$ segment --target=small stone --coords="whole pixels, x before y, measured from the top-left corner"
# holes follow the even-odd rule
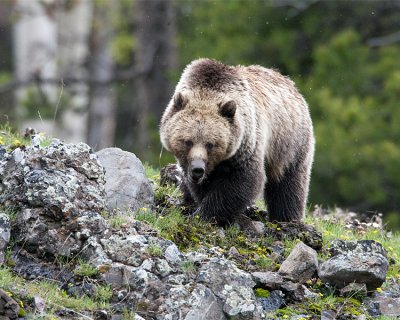
[[[42,314],[46,307],[46,301],[42,298],[38,296],[35,296],[34,299],[34,304],[37,311],[41,314]]]
[[[128,284],[127,273],[128,271],[127,268],[130,268],[120,263],[112,263],[109,269],[104,273],[102,275],[103,280],[108,284],[115,288],[120,288],[125,286]]]
[[[318,264],[317,255],[316,251],[308,246],[301,242],[294,247],[292,251],[287,258],[282,264],[278,271],[281,275],[289,278],[295,281],[300,282],[304,282],[312,278],[316,272],[318,268]]]
[[[242,231],[248,234],[257,236],[261,236],[265,234],[265,224],[259,221],[255,221],[243,214],[241,214],[236,220],[235,222]]]
[[[146,261],[145,259],[140,267],[145,270],[151,272],[153,267],[154,263],[152,259],[146,259]]]
[[[284,298],[284,294],[279,290],[275,290],[271,292],[269,297],[267,298],[259,298],[256,300],[260,303],[262,307],[265,312],[270,312],[279,309],[285,302]]]
[[[265,272],[253,272],[251,275],[256,284],[256,286],[260,286],[265,287],[271,290],[276,290],[280,288],[280,287],[283,283],[283,279],[281,275],[276,272],[272,272],[269,271]]]
[[[170,266],[166,260],[162,259],[156,259],[155,268],[156,269],[155,273],[159,275],[163,278],[169,275],[173,270]]]
[[[5,258],[4,255],[4,251],[10,239],[11,226],[10,223],[8,215],[0,212],[0,267],[4,262]]]
[[[321,320],[335,320],[336,318],[336,313],[334,311],[330,310],[322,310],[321,313]]]
[[[281,286],[281,289],[290,300],[295,301],[302,301],[307,298],[311,298],[312,299],[317,297],[318,295],[315,293],[311,292],[308,288],[303,285],[299,283],[295,283],[290,281],[286,281],[288,282],[284,282]]]
[[[179,250],[175,244],[172,244],[166,248],[164,255],[165,258],[168,262],[169,263],[173,265],[177,265],[181,263],[182,261],[182,257],[183,257]]]
[[[228,251],[228,254],[231,256],[239,256],[240,254],[238,250],[237,251],[236,247],[232,246]]]
[[[396,317],[400,317],[400,298],[384,297],[378,297],[377,301],[379,305],[379,310],[381,314],[381,315],[386,316]]]

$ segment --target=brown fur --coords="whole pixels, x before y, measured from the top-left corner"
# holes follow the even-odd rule
[[[291,80],[275,71],[258,66],[242,66],[232,67],[213,60],[201,59],[193,62],[186,67],[176,88],[174,96],[165,111],[161,121],[160,133],[163,146],[175,155],[185,174],[186,189],[197,203],[199,212],[207,217],[214,217],[221,223],[232,221],[250,205],[264,188],[266,202],[272,219],[281,221],[300,220],[304,215],[314,150],[314,140],[311,120],[306,102],[298,92]],[[191,175],[198,162],[205,163],[205,176],[194,183]]]

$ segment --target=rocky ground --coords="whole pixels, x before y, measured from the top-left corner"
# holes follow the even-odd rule
[[[309,213],[306,223],[276,223],[268,221],[268,213],[255,207],[249,208],[238,224],[223,229],[196,216],[184,214],[191,210],[180,205],[179,170],[172,166],[164,170],[161,184],[158,172],[144,167],[134,155],[116,148],[102,150],[95,154],[86,144],[66,144],[57,140],[44,144],[34,135],[31,142],[6,143],[0,149],[0,265],[0,319],[205,319],[388,319],[400,316],[400,275],[398,262],[400,236],[384,230],[380,216],[366,217],[339,210],[327,210],[317,207]]]

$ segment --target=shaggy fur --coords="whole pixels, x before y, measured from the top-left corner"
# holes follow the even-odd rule
[[[220,224],[231,222],[250,205],[254,203],[256,197],[264,188],[264,197],[272,220],[283,221],[300,220],[304,218],[314,151],[314,137],[307,104],[296,88],[292,81],[273,70],[257,66],[243,66],[231,67],[214,60],[200,59],[193,62],[186,67],[176,88],[173,98],[167,107],[161,120],[160,133],[163,146],[174,154],[183,170],[185,178],[185,197],[189,202],[192,197],[198,206],[198,210],[204,217],[215,218]]]

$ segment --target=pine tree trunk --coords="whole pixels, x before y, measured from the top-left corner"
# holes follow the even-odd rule
[[[136,68],[142,71],[135,81],[136,93],[135,105],[137,110],[138,126],[138,131],[137,129],[139,149],[146,159],[149,148],[153,143],[150,139],[150,135],[151,123],[153,123],[152,129],[157,130],[154,124],[158,124],[161,115],[172,93],[172,88],[170,80],[168,78],[169,74],[176,66],[176,60],[177,53],[175,41],[176,37],[175,14],[174,1],[170,0],[155,0],[151,1],[141,0],[136,1],[136,20],[135,37],[136,43],[135,62]]]
[[[88,130],[87,140],[89,145],[98,150],[103,148],[112,146],[114,144],[116,111],[116,93],[111,83],[104,85],[95,82],[91,84],[90,93],[89,109]],[[114,33],[112,19],[114,16],[115,3],[111,1],[95,5],[91,47],[90,73],[95,81],[110,81],[114,75],[115,64],[111,52],[111,43]]]

